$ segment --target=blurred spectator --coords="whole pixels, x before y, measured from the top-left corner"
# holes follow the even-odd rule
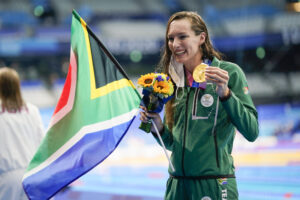
[[[293,120],[287,123],[282,124],[284,125],[279,125],[275,130],[273,134],[275,136],[279,139],[281,140],[286,139],[290,139],[296,134],[300,134],[300,117],[299,119]]]
[[[300,119],[299,119],[295,121],[291,130],[291,134],[293,135],[296,134],[300,134]]]
[[[42,130],[44,129],[41,117],[37,107],[29,103],[24,102],[21,95],[20,84],[20,80],[18,74],[14,69],[4,67],[0,69],[0,139],[0,200],[18,200],[27,199],[22,186],[22,178],[28,165],[41,141],[44,135]]]
[[[182,10],[183,7],[182,6],[180,2],[181,1],[175,0],[164,0],[164,2],[166,6],[169,10],[170,13],[172,13]]]
[[[0,61],[0,67],[4,67],[5,65],[3,61],[1,59]]]
[[[34,7],[34,15],[39,18],[41,23],[45,25],[56,25],[57,23],[57,15],[56,10],[55,10],[51,1],[52,0],[31,0],[31,2]]]

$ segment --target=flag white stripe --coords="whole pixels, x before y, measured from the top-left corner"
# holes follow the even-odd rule
[[[49,129],[66,115],[72,108],[74,103],[76,87],[77,77],[77,65],[75,56],[73,51],[71,48],[70,57],[70,63],[72,68],[71,77],[71,83],[69,97],[66,105],[55,114],[52,117],[49,124],[47,131],[47,133]]]
[[[103,130],[108,129],[126,122],[130,120],[135,116],[136,116],[139,110],[139,109],[135,108],[129,112],[111,119],[106,121],[84,126],[65,144],[61,147],[46,160],[42,163],[36,167],[29,171],[23,176],[23,180],[32,175],[47,167],[67,151],[82,138],[86,135],[94,132]]]

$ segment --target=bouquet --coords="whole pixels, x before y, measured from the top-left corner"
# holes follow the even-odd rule
[[[141,105],[147,108],[148,112],[157,113],[161,112],[165,103],[172,98],[173,93],[174,91],[174,87],[172,82],[169,77],[165,74],[161,73],[151,73],[143,75],[138,79],[138,85],[142,87],[143,89],[142,93],[143,95],[142,102],[141,100]],[[143,130],[148,133],[150,132],[152,124],[150,120],[146,123],[142,122],[139,128]]]

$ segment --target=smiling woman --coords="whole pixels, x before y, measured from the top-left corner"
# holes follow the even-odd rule
[[[145,107],[140,118],[144,123],[150,117],[156,123],[166,148],[172,152],[171,161],[175,168],[175,172],[169,166],[169,176],[165,196],[166,200],[188,199],[215,200],[227,199],[234,200],[238,199],[238,194],[233,159],[231,155],[236,129],[249,141],[254,141],[258,135],[258,128],[257,113],[249,93],[243,89],[248,87],[244,74],[240,67],[235,64],[222,60],[221,54],[215,50],[209,38],[209,34],[204,20],[196,13],[183,11],[173,14],[170,18],[167,25],[164,50],[159,66],[162,71],[170,76],[175,85],[175,96],[166,104],[164,120],[156,113],[149,113]],[[200,65],[205,65],[204,72],[194,70]],[[154,132],[153,126],[150,131]],[[157,137],[153,134],[156,139],[160,142]]]
[[[191,28],[190,23],[188,19],[182,19],[171,22],[169,29],[168,36],[168,46],[169,48],[172,52],[175,60],[180,63],[183,63],[187,69],[191,72],[192,72],[194,67],[201,61],[202,53],[203,52],[199,51],[199,46],[200,46],[204,43],[205,39],[205,34],[206,33],[202,32],[198,35],[197,36]]]

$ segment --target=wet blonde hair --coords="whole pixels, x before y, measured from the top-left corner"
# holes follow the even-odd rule
[[[13,69],[6,67],[2,67],[4,68],[0,68],[0,97],[2,104],[2,111],[6,110],[10,112],[14,112],[21,111],[23,105],[24,106],[25,105],[21,95],[20,82],[19,76],[17,72]]]
[[[191,28],[195,33],[195,35],[198,35],[204,32],[206,36],[205,37],[205,42],[199,47],[201,50],[203,55],[202,59],[207,59],[212,60],[214,56],[215,57],[221,60],[222,58],[222,54],[216,50],[214,48],[211,41],[210,40],[208,32],[207,27],[202,17],[195,12],[187,11],[183,11],[175,13],[169,18],[166,29],[165,36],[165,43],[162,52],[161,58],[158,66],[157,71],[162,71],[167,74],[169,74],[169,67],[171,59],[172,53],[168,45],[169,40],[168,38],[168,34],[170,26],[171,23],[176,20],[187,19],[189,20],[191,24]],[[169,129],[171,130],[173,126],[173,115],[174,113],[172,105],[174,101],[174,98],[168,102],[167,103],[165,109],[165,117],[166,123]]]

